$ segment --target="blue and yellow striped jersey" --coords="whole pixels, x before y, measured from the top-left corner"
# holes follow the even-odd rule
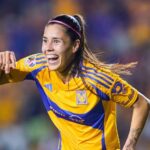
[[[117,131],[116,122],[116,102],[126,107],[132,106],[137,99],[138,93],[134,88],[125,81],[115,74],[108,70],[96,68],[93,64],[85,61],[81,64],[82,74],[74,77],[68,83],[64,84],[62,80],[58,77],[56,71],[50,71],[47,66],[47,63],[43,54],[39,53],[27,57],[20,60],[16,63],[16,69],[12,70],[9,75],[1,75],[1,79],[0,84],[11,82],[16,82],[21,81],[27,79],[35,81],[42,98],[45,107],[51,119],[60,132],[60,139],[58,149],[61,150],[92,150],[90,149],[99,150],[115,150],[120,149],[120,145]],[[83,82],[83,78],[86,83]]]

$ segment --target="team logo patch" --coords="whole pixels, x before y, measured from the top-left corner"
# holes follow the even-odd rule
[[[36,57],[34,56],[30,56],[32,57],[29,57],[25,59],[25,65],[28,65],[26,66],[32,67],[36,65]]]
[[[86,92],[85,90],[80,90],[76,91],[76,103],[79,105],[83,105],[88,104]]]
[[[119,93],[123,92],[123,84],[119,82],[116,82],[113,89],[112,88],[112,93],[114,93],[119,94]]]

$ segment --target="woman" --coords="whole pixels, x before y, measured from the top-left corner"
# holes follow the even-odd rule
[[[35,81],[40,92],[46,109],[51,119],[60,132],[60,136],[59,149],[64,150],[89,150],[93,149],[98,150],[115,150],[120,149],[120,145],[116,125],[116,102],[126,107],[133,107],[133,112],[131,125],[128,137],[122,150],[134,150],[140,134],[143,128],[148,115],[149,106],[147,102],[147,98],[141,94],[124,80],[117,74],[130,74],[129,69],[135,66],[136,63],[131,63],[126,65],[116,64],[107,64],[100,62],[89,49],[87,45],[84,30],[84,21],[81,16],[77,15],[72,16],[68,15],[60,15],[48,21],[44,31],[42,47],[42,53],[35,54],[22,59],[16,62],[15,55],[12,51],[0,52],[0,69],[1,67],[0,82],[1,84],[21,81],[27,79]]]

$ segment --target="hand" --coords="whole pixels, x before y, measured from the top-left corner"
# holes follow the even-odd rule
[[[16,58],[14,52],[10,51],[3,51],[5,52],[0,52],[0,70],[4,70],[6,74],[9,74],[10,73],[10,69],[13,68],[17,67],[16,66]]]

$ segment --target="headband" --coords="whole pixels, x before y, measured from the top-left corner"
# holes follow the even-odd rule
[[[64,16],[59,16],[53,19],[48,21],[48,24],[53,23],[55,23],[63,25],[68,28],[75,32],[81,39],[81,33],[80,35],[81,27],[78,21],[75,17],[68,15],[62,15]],[[77,25],[79,31],[77,31],[77,27],[76,30],[74,26],[73,28],[73,25],[71,27],[71,22],[69,21],[72,21],[72,25],[73,23],[76,27]]]

